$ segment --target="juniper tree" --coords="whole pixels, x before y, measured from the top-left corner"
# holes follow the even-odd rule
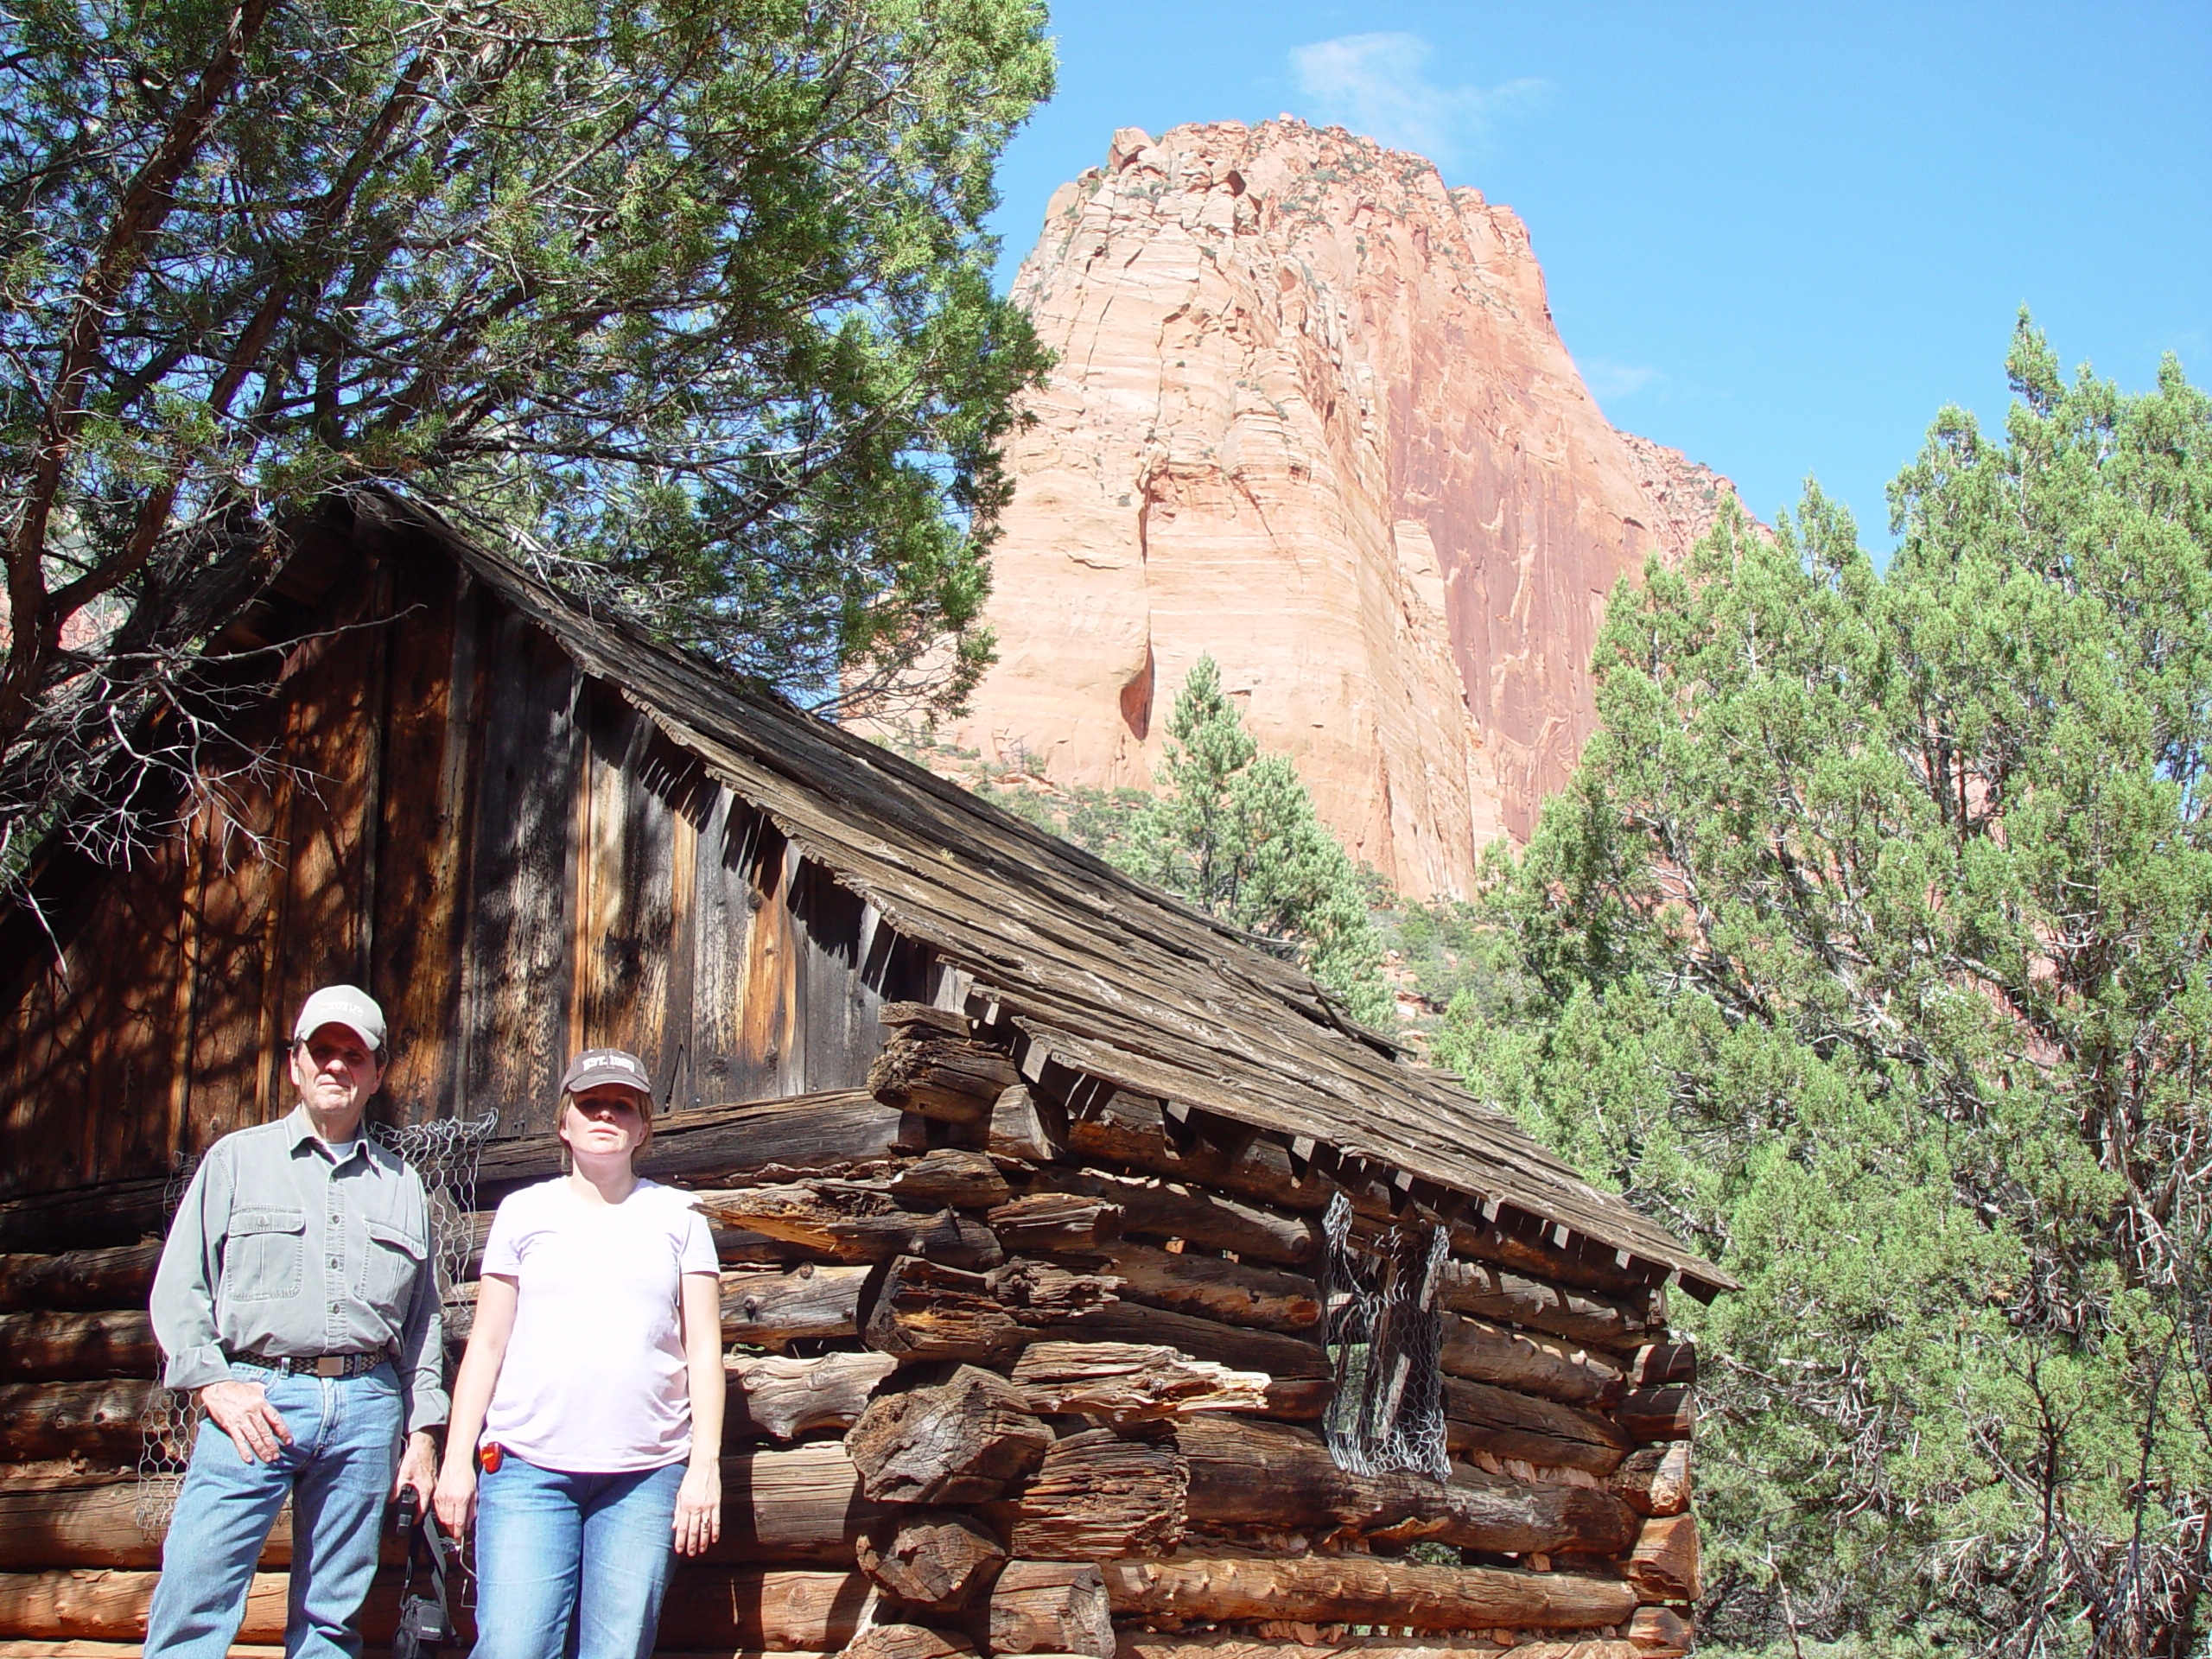
[[[1494,862],[1486,902],[1499,970],[1486,1007],[1458,1006],[1440,1051],[1575,1160],[1713,1252],[1747,1287],[1691,1319],[1709,1342],[1699,1495],[1711,1554],[1708,1646],[1825,1636],[1863,1651],[2201,1655],[2212,1519],[2212,1130],[2205,1105],[2212,1046],[2212,406],[2169,359],[2152,393],[2126,397],[2084,371],[2069,382],[2024,316],[2008,363],[2018,398],[2000,438],[1947,409],[1890,495],[1900,547],[1885,572],[1859,549],[1849,515],[1815,490],[1770,538],[1736,522],[1613,599],[1598,652],[1600,732],[1520,860]]]
[[[0,22],[0,467],[6,483],[7,639],[0,675],[0,845],[95,774],[141,714],[188,684],[199,645],[282,555],[284,524],[322,497],[367,480],[397,485],[681,644],[818,697],[913,685],[917,664],[941,665],[924,699],[957,699],[984,659],[982,551],[1006,488],[995,460],[1013,393],[1041,370],[1027,321],[989,292],[992,164],[1005,138],[1052,84],[1042,0],[700,0],[639,8],[588,0],[8,0]]]

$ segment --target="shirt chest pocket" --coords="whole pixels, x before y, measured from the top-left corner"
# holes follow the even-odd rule
[[[404,1315],[429,1250],[424,1233],[396,1221],[372,1217],[365,1220],[366,1243],[359,1267],[355,1292],[365,1304],[390,1314],[396,1322]]]
[[[296,1297],[301,1291],[306,1246],[304,1214],[296,1211],[254,1209],[234,1211],[229,1222],[223,1257],[221,1295],[233,1304]]]

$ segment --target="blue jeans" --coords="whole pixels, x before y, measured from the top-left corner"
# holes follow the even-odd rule
[[[682,1461],[652,1470],[617,1473],[570,1473],[541,1468],[510,1453],[480,1481],[474,1535],[479,1592],[474,1659],[642,1659],[651,1653],[673,1558],[672,1517],[685,1466]]]
[[[223,1659],[239,1628],[256,1561],[288,1492],[293,1500],[293,1540],[285,1647],[289,1659],[357,1659],[362,1643],[353,1625],[375,1573],[380,1524],[396,1474],[403,1423],[400,1389],[389,1363],[353,1379],[289,1376],[234,1362],[237,1380],[261,1383],[294,1437],[272,1464],[242,1458],[232,1440],[211,1421],[201,1421],[180,1498],[164,1541],[162,1570],[152,1599],[144,1649],[147,1659]]]

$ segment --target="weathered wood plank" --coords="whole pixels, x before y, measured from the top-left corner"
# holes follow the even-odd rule
[[[1645,1522],[1623,1567],[1624,1575],[1644,1601],[1694,1603],[1702,1592],[1698,1527],[1694,1515],[1684,1513],[1666,1516],[1656,1516]]]
[[[383,1090],[401,1122],[469,1114],[455,1096],[457,1051],[454,1039],[461,1018],[460,944],[467,899],[462,886],[474,770],[467,762],[474,709],[478,588],[466,575],[427,558],[402,563],[400,605],[414,613],[391,626],[373,913],[372,988],[386,1013],[388,1062]]]
[[[568,1008],[571,981],[569,916],[581,737],[575,710],[581,688],[575,667],[554,642],[505,607],[486,607],[488,641],[480,652],[479,706],[498,701],[499,718],[480,721],[470,878],[471,907],[467,949],[465,1095],[474,1111],[498,1109],[503,1135],[550,1132],[555,1122],[558,1077],[569,1054]]]
[[[986,1268],[997,1265],[1004,1253],[989,1226],[950,1208],[930,1213],[906,1210],[880,1185],[847,1181],[817,1181],[802,1184],[783,1184],[701,1194],[696,1207],[723,1224],[804,1246],[826,1258],[842,1262],[878,1262],[908,1254],[961,1268]]]
[[[1609,1349],[1632,1349],[1647,1340],[1653,1327],[1641,1313],[1626,1305],[1581,1295],[1484,1263],[1447,1260],[1439,1287],[1439,1299],[1444,1307]]]
[[[857,1545],[857,1563],[882,1589],[902,1603],[941,1612],[965,1606],[1007,1559],[1004,1545],[992,1530],[974,1516],[950,1510],[900,1508]]]

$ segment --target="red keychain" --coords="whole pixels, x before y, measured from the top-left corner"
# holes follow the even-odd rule
[[[484,1442],[479,1449],[479,1462],[482,1471],[488,1474],[498,1471],[504,1460],[504,1449],[496,1442]]]

